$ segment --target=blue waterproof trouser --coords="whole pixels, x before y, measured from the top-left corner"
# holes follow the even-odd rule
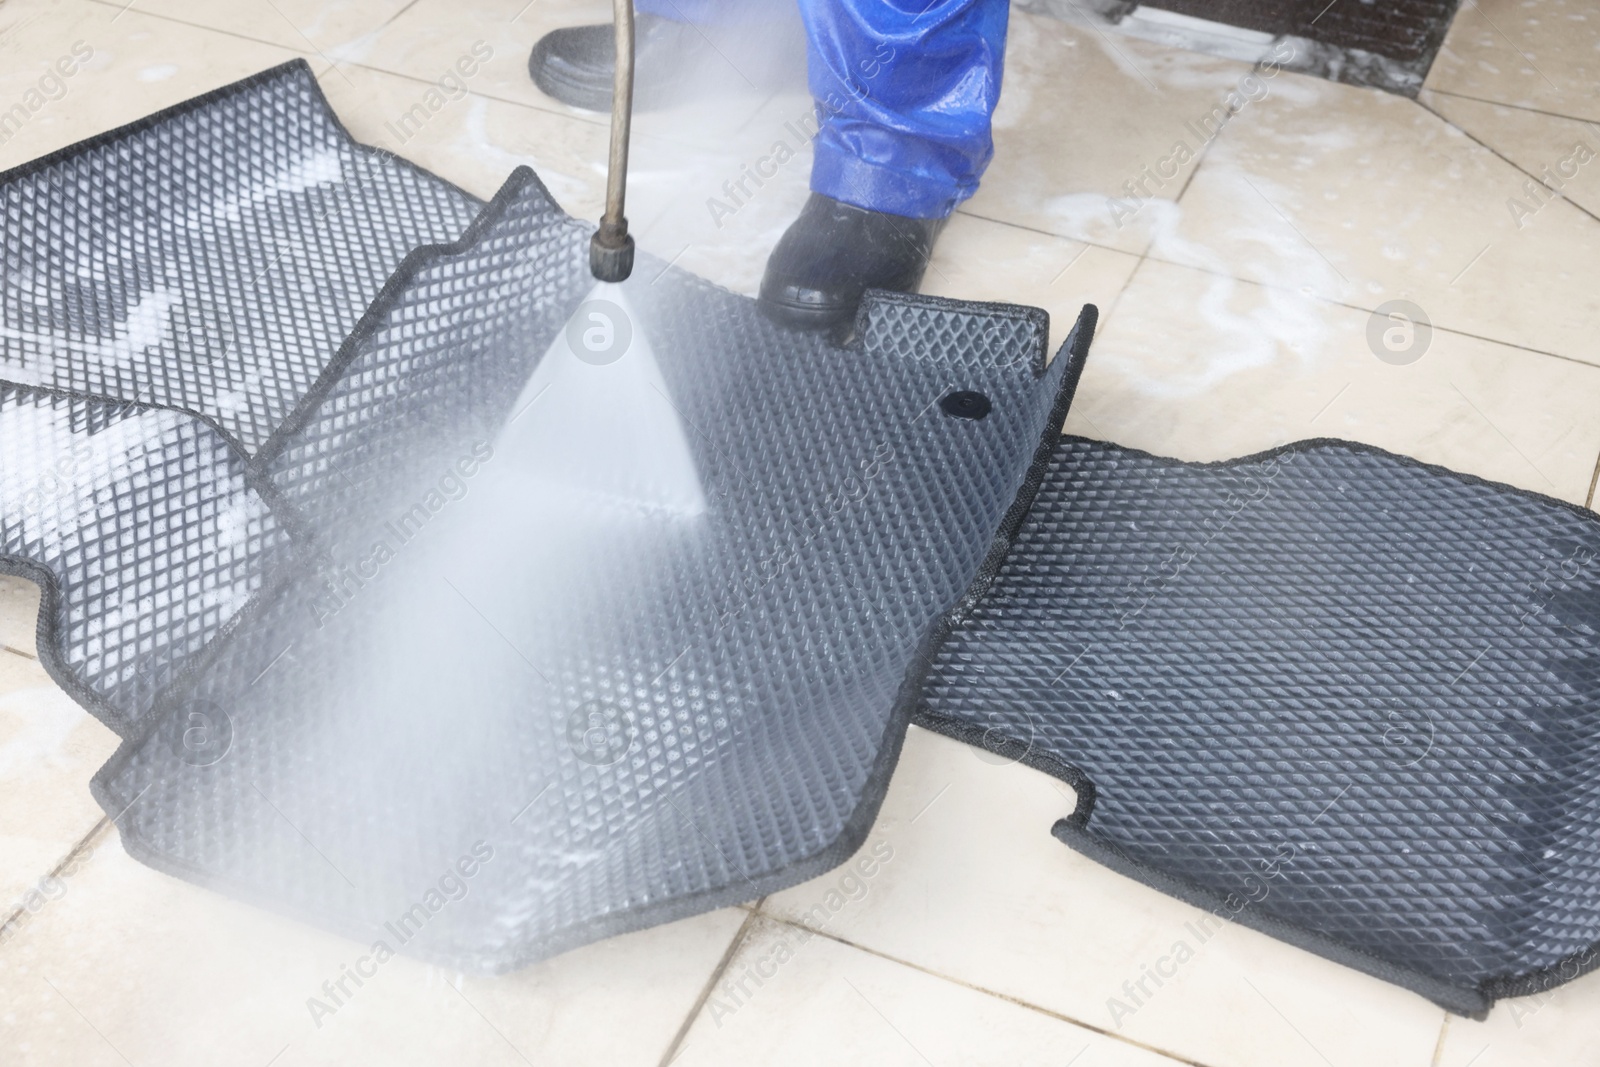
[[[797,0],[808,38],[808,79],[820,118],[811,177],[812,190],[863,208],[917,218],[941,218],[974,193],[993,153],[991,117],[1000,93],[1009,0]],[[707,25],[750,20],[774,0],[636,0],[641,12]]]

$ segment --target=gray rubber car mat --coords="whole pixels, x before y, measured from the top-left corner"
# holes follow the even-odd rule
[[[1056,836],[1098,861],[1208,909],[1418,991],[1457,1012],[1481,1015],[1496,997],[1540,991],[1591,969],[1600,957],[1600,851],[1595,766],[1600,754],[1600,525],[1588,510],[1345,442],[1315,440],[1224,464],[1186,464],[1087,440],[1064,438],[1017,543],[987,596],[942,647],[918,722],[1059,774],[1079,787],[1079,809],[1055,827]]]
[[[169,517],[121,511],[108,495],[128,485],[112,476],[108,447],[136,456],[155,448],[176,487],[178,444],[139,440],[135,431],[193,437],[184,493],[222,493],[211,506],[227,505],[228,479],[243,478],[267,500],[274,490],[254,477],[249,460],[318,382],[342,344],[405,258],[421,246],[457,240],[483,208],[478,199],[392,155],[355,144],[330,110],[306,64],[296,60],[0,174],[0,381],[31,387],[6,396],[51,395],[72,400],[73,411],[143,412],[104,437],[104,420],[72,415],[71,439],[46,456],[10,439],[0,473],[1,552],[46,587],[50,609],[41,620],[40,655],[57,682],[122,736],[138,735],[156,697],[259,589],[264,573],[260,552],[278,540],[277,524],[263,516],[267,533],[235,524],[224,533],[251,541],[237,560],[192,523],[180,523],[181,539],[167,540]],[[113,561],[113,545],[133,553],[132,540],[146,543],[144,566]],[[117,510],[123,525],[91,530],[98,511]],[[53,543],[32,543],[28,525],[45,521]],[[174,498],[172,507],[195,509],[201,502]],[[208,471],[225,462],[233,472],[219,477]],[[116,588],[101,588],[102,569]]]
[[[72,695],[114,728],[126,732],[158,692],[293,558],[297,550],[267,501],[276,495],[212,424],[182,411],[0,383],[0,570],[31,578],[44,590],[37,645],[41,661]]]
[[[6,367],[48,367],[50,379],[137,398],[218,446],[260,523],[295,550],[251,552],[254,583],[225,601],[190,583],[193,602],[214,604],[205,629],[159,676],[139,668],[171,606],[134,602],[118,657],[147,688],[117,689],[113,670],[67,669],[129,739],[93,782],[128,851],[149,864],[376,944],[485,971],[509,968],[597,937],[761,895],[842,862],[863,838],[881,799],[929,653],[953,611],[992,573],[1031,496],[1093,328],[1092,309],[1046,370],[1047,316],[1034,309],[875,293],[864,302],[851,344],[772,327],[753,305],[643,256],[633,284],[603,297],[639,335],[598,433],[567,418],[603,369],[558,348],[564,327],[590,291],[586,226],[565,216],[525,168],[465,224],[471,201],[410,167],[348,143],[303,64],[292,63],[5,177],[18,251],[4,309]],[[137,588],[181,558],[223,559],[225,529],[124,516],[150,483],[114,475],[103,499],[75,478],[66,487],[85,564],[74,570],[20,545],[17,565],[39,567],[63,612],[95,616],[90,590],[118,563],[87,518],[110,515],[138,542],[171,552],[125,564]],[[570,435],[648,470],[639,495],[596,497],[545,470]],[[15,418],[3,423],[47,458],[61,446]],[[187,338],[193,307],[234,328]],[[81,638],[45,619],[45,643],[71,652]],[[175,464],[185,458],[148,433],[134,444]],[[292,281],[251,283],[281,255]],[[85,235],[102,224],[118,236],[99,245]],[[201,506],[233,498],[200,485]],[[551,360],[557,380],[528,396]]]
[[[631,290],[637,327],[649,324],[664,404],[684,423],[708,503],[696,519],[636,508],[579,507],[528,473],[543,397],[518,398],[574,302],[543,300],[553,280],[585,282],[587,229],[560,214],[526,171],[513,179],[459,249],[433,255],[368,320],[330,387],[273,448],[265,467],[332,557],[247,613],[168,700],[168,727],[126,744],[94,781],[129,850],[147,863],[373,942],[478,970],[504,970],[595,938],[761,895],[841,863],[862,841],[880,801],[940,621],[992,573],[1042,468],[1083,353],[1043,366],[1048,324],[1039,311],[883,294],[863,305],[859,343],[846,347],[768,325],[750,302],[647,260]],[[475,879],[450,906],[417,911],[460,864],[477,856]],[[941,400],[981,392],[990,408],[981,419],[949,414]],[[220,737],[210,748],[185,743],[196,724]],[[337,468],[340,490],[311,473]]]

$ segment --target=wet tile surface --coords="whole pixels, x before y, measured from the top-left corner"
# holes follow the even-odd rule
[[[1091,864],[1048,835],[1074,800],[1065,784],[915,729],[862,856],[749,912],[735,908],[603,943],[499,979],[468,978],[397,958],[325,1016],[307,1005],[369,951],[138,866],[105,828],[70,859],[101,818],[86,785],[116,740],[59,691],[34,658],[35,589],[1,578],[0,660],[0,899],[13,919],[0,936],[0,1062],[35,1063],[742,1063],[1338,1064],[1471,1067],[1587,1062],[1600,987],[1592,975],[1545,996],[1502,1003],[1484,1023],[1452,1018],[1417,997],[1235,926],[1194,937],[1195,910]],[[1578,1],[1469,0],[1418,102],[1170,50],[1015,11],[992,171],[941,239],[925,291],[1045,306],[1058,344],[1083,302],[1099,305],[1103,323],[1068,430],[1187,459],[1225,459],[1311,436],[1346,437],[1572,501],[1587,501],[1600,451],[1600,288],[1600,162],[1567,164],[1579,142],[1600,149],[1595,86],[1600,14]],[[0,6],[0,109],[25,100],[56,59],[79,52],[72,75],[0,139],[0,167],[12,166],[295,56],[306,57],[350,130],[488,198],[517,164],[532,165],[568,211],[593,218],[604,190],[605,118],[545,99],[526,78],[528,49],[548,29],[605,19],[603,0],[383,0],[373,3],[12,0]],[[712,101],[639,113],[629,211],[642,249],[742,292],[756,291],[766,253],[806,197],[808,100],[792,79],[771,84],[732,46]],[[1158,986],[1144,976],[1191,939],[1192,958]],[[740,178],[781,141],[786,162],[761,184]],[[1430,326],[1419,349],[1417,326],[1393,302],[1418,307]]]

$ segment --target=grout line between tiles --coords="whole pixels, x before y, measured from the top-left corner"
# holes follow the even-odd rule
[[[1145,258],[1140,255],[1124,282],[1103,313],[1097,321],[1095,333],[1100,336],[1109,326],[1112,316],[1145,262]]]
[[[1097,329],[1097,333],[1109,327],[1112,318],[1123,297],[1149,258],[1157,236],[1153,232],[1142,250],[1137,255],[1137,261],[1117,293],[1106,309]],[[1189,174],[1172,202],[1176,205],[1190,186],[1200,169],[1217,137],[1203,146]],[[1033,228],[996,219],[988,219],[991,221],[1025,230],[1033,230]],[[1089,242],[1078,242],[1099,247],[1125,255],[1136,255],[1120,249],[1114,249]],[[974,214],[972,217],[983,218]],[[1068,240],[1076,240],[1072,238],[1064,238]],[[1040,233],[1046,232],[1034,230]]]
[[[1598,120],[1512,103],[1475,96],[1467,93],[1424,86],[1424,91],[1433,94],[1444,95],[1496,107],[1502,107],[1593,126]]]
[[[1333,299],[1317,294],[1302,294],[1298,288],[1241,277],[1211,268],[1172,260],[1151,254],[1142,255],[1078,237],[1069,236],[1010,221],[960,210],[961,214],[1036,234],[1090,246],[1129,257],[1139,256],[1152,262],[1198,272],[1273,291],[1306,295],[1321,303],[1371,315],[1374,309]],[[1544,356],[1593,368],[1600,367],[1597,363],[1497,338],[1431,323],[1432,329],[1462,337],[1484,341],[1536,355]]]
[[[1412,102],[1445,124],[1489,152],[1509,166],[1547,188],[1539,177],[1470,131],[1461,126],[1431,106],[1418,99]],[[1557,190],[1548,190],[1580,212],[1600,224],[1600,216]]]
[[[964,207],[958,207],[954,213],[967,217],[1038,235],[1075,243],[1089,247],[1111,252],[1115,254],[1137,259],[1142,258],[1143,254],[1085,238],[1058,233],[1006,219],[998,218],[972,211]]]
[[[1094,247],[1129,257],[1138,256],[1141,262],[1148,261],[1228,279],[1267,290],[1305,295],[1325,305],[1342,308],[1370,315],[1374,309],[1314,294],[1301,294],[1300,290],[1292,287],[1245,278],[1207,267],[1171,260],[1148,253],[1142,255],[1099,243],[1039,229],[1014,222],[961,211],[968,216],[1040,235]],[[1431,328],[1436,331],[1485,342],[1594,369],[1600,369],[1600,364],[1578,358],[1493,337],[1432,323]]]
[[[1442,1013],[1441,1025],[1434,1052],[1430,1062],[1430,1067],[1440,1067],[1446,1041],[1451,1014],[1447,1011]]]
[[[1146,263],[1152,260],[1151,251],[1154,247],[1157,235],[1153,232],[1138,256],[1138,260],[1116,296],[1106,310],[1097,333],[1109,327],[1113,316],[1122,299]],[[1225,126],[1212,139],[1203,145],[1187,177],[1171,202],[1177,206],[1194,181],[1214,145],[1227,130]],[[1031,228],[1012,223],[1022,229]],[[1155,262],[1167,262],[1156,257]]]
[[[420,0],[407,0],[403,7],[385,20],[374,30],[368,33],[373,33],[390,25],[408,12],[420,2]]]
[[[982,994],[1137,1048],[1156,1054],[1187,1067],[1209,1067],[1204,1063],[1185,1056],[1129,1037],[1028,1001],[956,977],[849,940],[841,936],[762,910],[761,916],[769,921],[802,930],[880,959],[906,967],[942,981]]]
[[[1180,203],[1183,197],[1195,179],[1214,145],[1226,131],[1229,122],[1209,141],[1202,148],[1195,162],[1194,166],[1173,200],[1175,204]],[[1153,233],[1149,247],[1153,247],[1156,234]]]
[[[541,115],[572,121],[609,131],[609,115],[576,108],[515,99],[479,90],[468,89],[466,96],[522,109]],[[662,144],[709,150],[715,146],[707,142],[686,142],[645,129],[635,128],[631,135],[634,144]],[[353,61],[345,61],[342,67],[393,77],[431,87],[436,85],[435,81],[404,71]],[[107,0],[94,0],[103,4]]]
[[[214,33],[240,40],[272,47],[304,57],[314,57],[315,53],[302,48],[217,27],[191,21],[171,15],[159,14],[136,8],[135,14],[184,25],[210,33]],[[100,6],[113,8],[120,12],[128,9],[132,5],[116,0],[89,0]]]
[[[585,124],[609,129],[609,119],[597,113],[570,108],[556,108],[512,99],[481,91],[469,89],[467,95]],[[436,81],[406,72],[349,60],[344,66],[398,78],[428,86],[436,86]],[[656,139],[645,133],[639,135],[647,140]]]
[[[1305,295],[1321,303],[1371,315],[1374,309],[1314,294],[1302,294],[1298,288],[1245,278],[1207,267],[1166,259],[1157,255],[1145,254],[1138,257],[1143,260],[1228,279],[1267,290]],[[1535,355],[1543,356],[1599,370],[1600,364],[1555,352],[1536,348],[1497,338],[1432,323],[1431,328],[1436,331],[1494,344]],[[1092,241],[1039,229],[1014,222],[961,211],[971,217],[1061,240],[1087,245],[1131,257],[1139,254]]]
[[[1600,369],[1600,363],[1590,361],[1497,338],[1431,323],[1433,331],[1486,342],[1534,355],[1546,357],[1593,369]],[[1152,256],[1151,260],[1162,264],[1224,278],[1271,291],[1300,293],[1298,289],[1239,277],[1209,268],[1176,262]],[[1314,294],[1303,294],[1321,303],[1371,315],[1375,309],[1347,303]]]
[[[1158,235],[1153,231],[1139,255],[1139,259],[1107,311],[1104,321],[1107,328],[1110,326],[1111,318],[1122,299],[1143,267],[1151,258],[1151,253]],[[1225,127],[1202,147],[1188,176],[1172,201],[1175,207],[1179,204],[1201,169],[1212,147],[1225,131]]]
[[[682,1051],[683,1043],[694,1023],[748,936],[749,932],[761,914],[759,910],[763,897],[747,912],[741,924],[664,1053],[658,1067],[668,1067]]]
[[[42,877],[48,878],[55,877],[65,868],[79,857],[98,838],[111,826],[111,819],[103,814],[90,830],[78,840],[62,859]],[[19,902],[0,922],[0,945],[3,945],[7,937],[6,932],[25,910],[25,906]]]
[[[1592,476],[1585,502],[1585,507],[1592,509],[1597,486],[1600,481],[1600,457],[1597,457],[1595,468]]]
[[[476,90],[468,90],[468,95],[587,124],[609,128],[609,118],[603,115],[566,108],[559,109],[525,101],[512,99]],[[171,15],[140,10],[139,14],[152,18],[176,23],[207,32],[215,33],[276,48],[310,58],[316,54],[301,48],[282,44],[276,41],[203,24]],[[351,60],[329,59],[338,66],[393,76],[422,85],[433,86],[435,81],[408,72]],[[124,5],[116,0],[88,0],[97,5],[121,9]],[[366,32],[375,33],[387,26],[404,13],[403,9],[391,19]],[[647,140],[651,135],[641,134]]]

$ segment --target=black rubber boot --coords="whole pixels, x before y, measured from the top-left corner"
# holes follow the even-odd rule
[[[674,106],[700,96],[750,87],[767,89],[783,76],[795,81],[793,57],[772,57],[764,54],[759,44],[741,51],[740,39],[720,31],[640,13],[635,22],[635,112]],[[611,109],[615,48],[614,29],[610,23],[557,29],[538,40],[529,57],[529,75],[541,91],[559,101],[581,109],[604,112]],[[737,53],[738,65],[735,69],[730,53]],[[712,40],[715,36],[725,37],[720,46]]]
[[[912,292],[919,286],[945,219],[916,219],[859,208],[813,192],[795,222],[789,227],[769,257],[760,292],[760,307],[770,319],[793,328],[824,328],[851,321],[867,288]]]

